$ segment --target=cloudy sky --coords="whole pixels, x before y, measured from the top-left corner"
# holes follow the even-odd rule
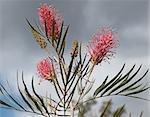
[[[110,61],[110,64],[104,62],[101,66],[97,67],[94,73],[94,77],[97,81],[95,85],[97,86],[107,75],[113,76],[121,67],[124,63],[128,64],[126,70],[134,64],[136,63],[138,67],[138,65],[143,64],[143,68],[141,72],[147,69],[150,64],[150,57],[149,52],[150,48],[149,27],[149,0],[0,0],[0,81],[2,82],[8,79],[11,83],[13,85],[17,70],[21,71],[22,70],[25,72],[26,80],[30,81],[32,75],[35,75],[36,71],[36,62],[42,58],[46,57],[46,53],[42,50],[41,50],[37,44],[33,39],[26,22],[25,17],[33,21],[38,19],[37,12],[37,8],[39,7],[40,3],[45,2],[49,4],[53,4],[59,11],[63,16],[66,24],[70,24],[70,28],[68,38],[68,46],[71,42],[74,38],[85,44],[89,41],[93,33],[103,26],[108,26],[113,27],[117,34],[119,41],[120,45],[117,49],[117,53],[114,58]],[[144,117],[150,116],[149,112],[150,108],[148,107],[149,103],[145,101],[129,99],[118,97],[113,99],[115,105],[120,105],[125,103],[127,107],[127,111],[133,113],[133,117],[137,117],[141,111],[144,111]],[[23,113],[18,113],[7,110],[1,109],[0,112],[0,116],[5,117],[14,117],[18,117]],[[148,98],[148,92],[141,95]],[[23,114],[22,117],[28,117]],[[149,82],[148,77],[146,82]]]

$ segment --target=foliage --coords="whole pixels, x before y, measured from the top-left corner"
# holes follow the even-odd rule
[[[82,48],[82,44],[75,39],[72,44],[72,48],[70,51],[69,61],[65,58],[64,54],[67,42],[67,37],[69,29],[69,25],[65,25],[63,20],[60,25],[57,25],[57,21],[55,17],[57,12],[53,11],[46,11],[49,10],[53,10],[53,6],[51,9],[47,9],[47,5],[44,13],[52,13],[51,20],[46,14],[46,18],[44,21],[45,15],[42,18],[42,26],[40,25],[33,26],[27,18],[27,22],[30,28],[34,38],[37,42],[40,47],[48,53],[48,57],[40,62],[38,65],[38,71],[41,77],[52,85],[57,95],[57,99],[53,99],[53,97],[48,96],[44,96],[37,93],[34,82],[34,77],[32,77],[31,90],[29,87],[30,84],[25,83],[23,71],[22,74],[22,81],[23,89],[20,88],[19,78],[17,72],[17,81],[18,91],[20,95],[21,99],[19,99],[10,94],[3,84],[0,84],[0,91],[2,95],[6,100],[0,99],[0,103],[2,107],[16,110],[20,111],[33,113],[37,115],[41,115],[46,117],[55,116],[69,116],[73,117],[77,111],[79,117],[83,115],[80,114],[87,112],[90,108],[82,108],[85,102],[87,104],[93,104],[89,101],[95,101],[95,99],[108,96],[123,96],[135,98],[145,99],[136,95],[145,91],[149,89],[149,86],[145,85],[141,82],[144,79],[148,72],[148,70],[139,78],[136,77],[140,71],[142,66],[140,66],[135,72],[135,65],[126,73],[122,73],[125,67],[125,63],[120,71],[112,78],[108,82],[108,75],[98,88],[96,88],[93,94],[90,99],[87,99],[86,96],[91,90],[94,84],[94,79],[91,79],[91,75],[93,72],[96,65],[101,64],[104,60],[109,60],[112,55],[115,55],[112,51],[113,48],[116,47],[117,41],[114,41],[115,37],[111,29],[105,28],[96,33],[96,36],[92,37],[92,41],[88,47],[89,51],[85,54],[83,53]],[[122,113],[124,109],[124,105],[123,107],[117,109],[114,113],[114,117],[119,117]],[[110,108],[111,102],[110,100],[106,105],[106,106],[101,115],[102,117],[106,114],[106,110]],[[48,48],[52,48],[54,52],[52,55],[52,51]],[[89,58],[88,53],[90,56]]]

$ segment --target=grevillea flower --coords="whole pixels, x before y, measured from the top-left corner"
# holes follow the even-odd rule
[[[54,22],[54,35],[57,39],[59,36],[59,32],[62,21],[62,17],[57,11],[54,6],[50,5],[48,6],[45,2],[44,4],[40,4],[42,5],[38,8],[38,12],[41,25],[44,30],[45,28],[45,23],[46,25],[47,32],[49,37],[52,37],[52,25]]]
[[[92,36],[91,42],[89,43],[87,47],[88,47],[88,51],[91,58],[92,63],[96,64],[100,63],[104,60],[108,60],[109,59],[113,56],[115,52],[111,50],[113,50],[113,48],[116,48],[118,44],[118,40],[117,40],[113,31],[111,31],[113,30],[107,27],[105,27],[103,28]]]
[[[51,61],[47,58],[48,59],[44,59],[40,61],[37,65],[37,69],[38,75],[42,78],[46,80],[52,80],[55,76],[55,70],[53,65]]]

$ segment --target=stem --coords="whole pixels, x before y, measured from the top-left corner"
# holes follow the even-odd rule
[[[70,117],[74,117],[74,113],[73,102],[71,102],[70,106],[71,110]]]
[[[54,83],[55,90],[57,94],[57,95],[61,101],[61,97],[58,90],[54,80],[53,81],[53,85]]]
[[[79,97],[78,98],[78,99],[74,107],[75,110],[76,107],[79,103],[83,94],[86,87],[89,81],[91,75],[94,68],[95,64],[93,64],[90,70],[89,75],[82,90]]]
[[[64,117],[66,113],[65,105],[66,105],[65,99],[66,95],[66,91],[65,90],[64,99]]]
[[[64,117],[66,114],[66,94],[67,94],[66,90],[67,86],[67,81],[66,84],[64,86]]]
[[[50,52],[47,47],[46,49],[45,47],[45,50],[48,54],[50,57]]]

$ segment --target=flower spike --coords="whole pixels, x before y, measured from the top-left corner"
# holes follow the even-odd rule
[[[54,6],[50,5],[48,6],[45,2],[44,4],[40,4],[42,5],[38,8],[38,13],[42,28],[45,29],[46,29],[47,33],[48,33],[48,37],[51,37],[51,39],[53,35],[56,39],[59,37],[61,24],[62,24],[62,17],[57,11]],[[53,27],[54,29],[54,36],[53,33]],[[53,26],[54,23],[54,28]]]
[[[104,60],[110,59],[110,56],[111,58],[114,54],[114,51],[113,53],[112,49],[117,47],[118,43],[118,41],[115,36],[113,31],[109,28],[105,27],[103,28],[98,32],[94,34],[91,41],[87,47],[88,47],[88,51],[91,58],[91,62],[94,64],[96,64],[96,65],[100,63]]]
[[[53,65],[51,61],[47,58],[48,59],[45,59],[41,61],[37,64],[37,70],[40,77],[46,80],[52,80],[55,76],[55,70]]]

